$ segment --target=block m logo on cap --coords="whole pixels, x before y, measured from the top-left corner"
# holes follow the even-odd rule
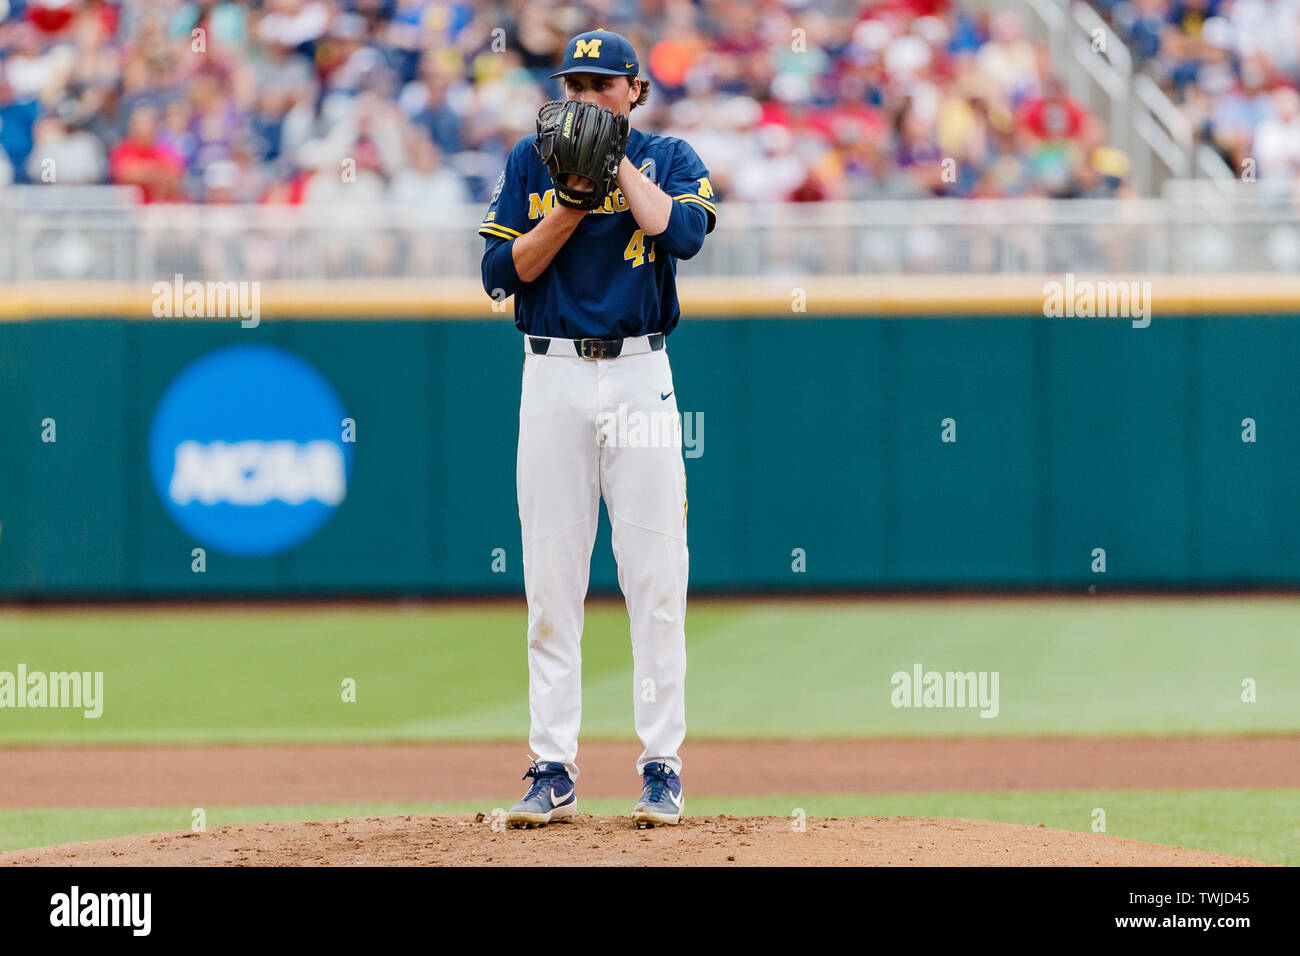
[[[585,57],[589,57],[599,59],[600,53],[601,39],[595,39],[587,40],[579,39],[576,43],[575,50],[573,56],[575,59]]]

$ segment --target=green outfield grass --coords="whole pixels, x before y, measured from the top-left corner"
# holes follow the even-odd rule
[[[690,799],[688,813],[699,817],[717,814],[790,816],[797,807],[810,816],[902,816],[957,817],[1046,826],[1083,832],[1091,831],[1096,807],[1106,811],[1106,832],[1115,836],[1300,866],[1300,789],[1246,789],[1240,790],[1161,791],[960,792],[870,795],[836,794]],[[0,810],[0,851],[126,835],[190,829],[192,808],[103,808],[40,810]],[[499,801],[440,803],[354,803],[305,806],[204,807],[207,826],[343,817],[486,812],[509,803],[508,794]],[[632,795],[626,800],[581,800],[583,812],[624,816],[630,813]]]
[[[953,600],[693,602],[688,614],[688,719],[695,738],[897,735],[1160,734],[1300,731],[1300,598],[1125,599],[1084,600]],[[91,720],[69,710],[0,709],[0,744],[257,741],[440,740],[522,740],[527,733],[525,609],[509,605],[48,610],[0,611],[0,671],[103,671],[104,716]],[[584,737],[631,736],[631,662],[625,609],[616,602],[589,605],[584,643]],[[890,705],[891,675],[919,663],[930,671],[999,671],[1000,713],[985,720],[973,709],[897,709]],[[357,702],[341,702],[343,679],[356,680]],[[1256,680],[1256,703],[1242,702],[1242,680]]]

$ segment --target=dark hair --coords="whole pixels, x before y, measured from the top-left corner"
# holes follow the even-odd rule
[[[639,96],[632,107],[643,106],[648,100],[651,84],[650,78],[645,77],[637,77],[634,79],[639,79],[641,84]],[[633,78],[629,77],[629,85]]]

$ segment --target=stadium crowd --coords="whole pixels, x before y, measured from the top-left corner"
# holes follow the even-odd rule
[[[1300,179],[1300,13],[1300,0],[1091,0],[1129,45],[1140,66],[1153,76],[1182,109],[1201,139],[1213,146],[1239,177],[1291,182]]]
[[[923,196],[1109,196],[1130,194],[1127,156],[1108,146],[1106,128],[1054,76],[1045,50],[1028,40],[1014,13],[973,13],[948,0],[0,0],[0,182],[135,185],[143,202],[390,203],[416,206],[485,201],[510,146],[532,132],[538,105],[562,94],[549,78],[567,37],[598,24],[630,37],[652,86],[646,106],[633,110],[633,126],[688,138],[709,167],[720,198],[813,201]],[[1252,97],[1281,71],[1295,71],[1277,42],[1263,32],[1241,31],[1270,65],[1261,77],[1243,70],[1236,100],[1205,86],[1204,67],[1189,80],[1181,25],[1154,31],[1186,104],[1205,111],[1222,142],[1277,135],[1291,149],[1297,104],[1280,92]],[[1292,4],[1300,0],[1236,0],[1231,17],[1252,5]],[[1137,0],[1173,21],[1172,0]],[[1205,13],[1232,0],[1189,0]]]

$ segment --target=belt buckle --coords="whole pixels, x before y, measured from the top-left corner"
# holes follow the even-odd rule
[[[578,353],[581,358],[593,360],[608,358],[609,343],[605,340],[597,338],[584,338],[579,341]]]

